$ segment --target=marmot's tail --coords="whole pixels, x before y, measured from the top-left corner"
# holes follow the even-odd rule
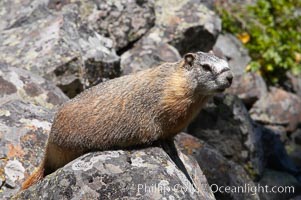
[[[44,170],[45,172],[44,168],[45,162],[43,161],[39,167],[33,172],[34,173],[30,175],[23,183],[21,189],[21,191],[26,189],[30,187],[32,185],[38,182],[38,181],[43,179],[45,175],[44,174]]]

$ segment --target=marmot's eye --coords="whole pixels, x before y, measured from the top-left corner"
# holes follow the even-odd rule
[[[202,65],[202,68],[206,71],[210,71],[211,73],[211,67],[209,65],[205,64],[206,65]]]

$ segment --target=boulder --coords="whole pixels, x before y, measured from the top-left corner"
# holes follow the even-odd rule
[[[235,78],[235,76],[243,75],[248,64],[251,60],[251,59],[248,54],[248,51],[244,48],[242,44],[236,37],[231,34],[220,34],[218,37],[213,49],[214,52],[221,57],[223,57],[228,61],[229,65],[231,68]]]
[[[6,0],[2,0],[4,1],[0,1],[0,18],[2,19],[0,22],[0,30],[10,29],[11,28],[20,26],[22,24],[26,24],[31,23],[36,19],[40,18],[44,16],[45,12],[39,12],[39,7],[44,4],[45,1],[36,0],[28,1]],[[36,13],[33,15],[31,14]]]
[[[25,102],[19,99],[13,99],[13,100],[0,104],[0,152],[1,156],[0,165],[1,170],[0,172],[1,186],[0,199],[8,199],[19,190],[24,178],[28,176],[38,166],[42,159],[44,151],[44,147],[51,127],[51,123],[54,113],[53,111],[38,105],[35,105],[29,102]]]
[[[292,138],[294,143],[301,146],[301,128],[298,129],[292,133],[291,138]]]
[[[297,195],[299,196],[294,196],[296,197],[291,198],[291,200],[301,200],[301,195]]]
[[[3,104],[8,102],[12,100],[17,100],[26,101],[31,103],[35,105],[42,106],[48,109],[51,109],[65,102],[68,98],[64,93],[52,83],[50,81],[46,80],[38,75],[32,73],[26,70],[19,68],[14,67],[4,64],[0,64],[0,103]]]
[[[263,188],[267,188],[267,193],[264,189],[264,192],[259,192],[260,199],[263,200],[285,200],[290,199],[293,197],[301,194],[301,184],[291,175],[287,173],[268,169],[266,169],[263,174],[263,176],[259,182],[257,183],[261,186],[261,191]]]
[[[155,1],[155,10],[156,20],[153,28],[135,44],[133,48],[125,52],[121,57],[121,69],[123,74],[127,74],[135,72],[158,65],[163,62],[174,62],[180,59],[180,54],[184,54],[188,52],[200,51],[207,51],[211,50],[221,29],[221,22],[217,15],[206,7],[206,5],[195,0],[176,1],[165,0],[161,1]]]
[[[114,47],[119,50],[126,47],[140,38],[153,26],[155,21],[154,4],[153,0],[147,1],[136,1],[132,0],[128,1],[122,0],[105,1],[97,0],[93,1],[73,0],[63,0],[59,1],[55,0],[43,0],[21,1],[15,0],[9,1],[5,0],[0,2],[0,17],[3,19],[0,23],[0,30],[9,29],[32,23],[48,16],[49,12],[60,12],[63,8],[65,6],[72,3],[76,3],[79,8],[80,23],[89,25],[89,27],[101,35],[106,36],[112,39],[114,43]]]
[[[114,199],[122,197],[128,199],[206,199],[211,200],[215,199],[209,188],[207,181],[197,164],[191,165],[194,161],[188,158],[182,159],[187,166],[187,170],[194,184],[187,179],[183,172],[179,170],[173,162],[161,148],[156,147],[152,147],[138,150],[120,151],[106,151],[89,153],[80,157],[48,176],[42,181],[19,194],[15,195],[15,199],[110,199]],[[181,153],[180,158],[186,157]]]
[[[280,136],[275,134],[273,130],[267,128],[259,125],[260,130],[261,128],[262,134],[262,141],[264,148],[264,155],[266,163],[266,167],[291,174],[293,176],[301,183],[301,168],[297,166],[290,156],[289,155],[285,147],[283,142],[281,141]]]
[[[301,121],[301,98],[296,95],[289,92],[283,90],[279,88],[271,87],[269,92],[265,96],[255,103],[250,111],[249,111],[252,118],[256,121],[262,124],[269,125],[281,126],[285,127],[286,131],[290,131],[291,132],[295,130]]]
[[[293,75],[292,73],[287,73],[286,75],[288,79],[288,82],[290,89],[300,97],[301,97],[301,74],[297,75]]]
[[[0,2],[0,16],[5,19],[0,25],[0,49],[1,53],[0,62],[27,69],[51,80],[65,92],[69,97],[73,97],[84,89],[107,79],[115,78],[120,75],[119,58],[116,54],[115,49],[121,54],[131,48],[134,43],[146,34],[151,35],[137,46],[149,44],[154,47],[146,48],[150,50],[148,54],[144,54],[141,69],[148,65],[155,65],[162,61],[173,61],[179,58],[177,52],[170,44],[176,47],[182,54],[188,51],[194,51],[201,50],[206,51],[211,49],[221,29],[221,20],[203,4],[196,0],[174,1],[165,0],[161,1],[99,1],[83,1],[79,0],[63,1],[48,0],[42,1],[35,0],[31,1],[5,1]],[[134,55],[130,53],[123,56],[127,58],[133,58],[135,67],[123,71],[134,71],[141,66]],[[159,52],[158,57],[147,60],[149,55],[155,51]],[[132,64],[129,59],[125,59],[123,66],[128,66]]]
[[[116,53],[113,47],[113,43],[111,39],[104,37],[93,31],[92,30],[90,34],[87,30],[89,30],[86,25],[82,25],[79,30],[79,36],[80,36],[78,41],[79,47],[81,51],[81,58],[83,62],[82,68],[80,72],[82,75],[81,82],[83,82],[84,88],[87,88],[95,85],[108,79],[112,79],[120,76],[121,72],[120,71],[120,57]]]
[[[68,99],[55,85],[39,76],[22,69],[0,64],[0,158],[1,156],[0,165],[0,192],[0,199],[9,199],[13,194],[17,192],[25,176],[32,172],[40,163],[43,156],[44,148],[50,129],[55,108]]]
[[[132,43],[136,42],[139,39],[153,27],[155,22],[154,4],[154,0],[144,1],[127,0],[123,0],[101,1],[103,0],[87,1],[71,0],[71,2],[78,2],[80,9],[80,15],[83,22],[87,24],[90,28],[94,30],[99,34],[110,38],[113,42],[113,46],[122,53],[126,50],[131,47]]]
[[[62,7],[60,12],[54,11],[42,5],[36,9],[42,9],[31,13],[29,17],[25,17],[24,24],[20,20],[19,25],[0,32],[0,49],[1,53],[0,57],[1,63],[5,63],[17,67],[29,70],[51,80],[65,92],[69,97],[73,97],[85,88],[98,83],[107,78],[113,78],[120,75],[119,58],[113,48],[113,42],[108,38],[101,36],[96,32],[89,29],[87,25],[80,23],[78,4],[69,4]],[[38,13],[42,12],[45,16],[36,19],[36,12]],[[35,18],[31,23],[31,17]]]
[[[263,148],[261,140],[262,132],[254,124],[241,100],[235,96],[227,94],[222,94],[214,97],[200,113],[188,128],[188,133],[189,133],[203,140],[221,152],[221,154],[227,158],[240,164],[245,168],[252,178],[259,176],[262,172],[264,167],[264,161]]]
[[[177,50],[172,46],[166,43],[162,42],[162,38],[151,37],[155,35],[150,34],[150,35],[144,37],[138,42],[137,42],[133,48],[121,55],[121,70],[124,75],[137,72],[141,70],[157,66],[163,62],[176,62],[181,58]]]
[[[150,30],[150,34],[157,38],[162,38],[162,42],[166,42],[170,44],[176,48],[180,53],[182,55],[188,52],[199,51],[207,51],[211,50],[213,46],[216,41],[218,34],[221,30],[221,21],[219,17],[212,11],[208,9],[205,5],[196,0],[173,1],[169,0],[163,0],[161,1],[155,1],[155,13],[156,17],[155,26]]]
[[[296,144],[292,142],[288,142],[285,147],[286,147],[287,152],[289,156],[300,170],[301,168],[301,145]]]
[[[176,136],[176,142],[178,145],[180,150],[184,152],[186,155],[194,157],[207,178],[210,186],[216,198],[220,200],[239,200],[244,199],[255,200],[259,200],[258,194],[254,194],[246,192],[242,193],[234,192],[230,192],[228,193],[224,191],[219,192],[217,191],[218,187],[222,189],[227,186],[232,188],[240,186],[241,187],[245,187],[247,184],[250,188],[256,186],[244,169],[239,165],[234,162],[227,159],[223,156],[215,149],[201,140],[193,136],[183,133]]]
[[[226,92],[230,94],[234,94],[237,95],[241,99],[248,109],[250,109],[254,103],[267,94],[267,87],[265,82],[261,76],[256,73],[250,72],[248,73],[242,73],[244,74],[234,76],[233,82],[231,86]]]

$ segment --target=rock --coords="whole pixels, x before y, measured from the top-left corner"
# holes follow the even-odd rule
[[[297,130],[293,132],[290,136],[291,140],[289,140],[286,144],[286,149],[288,153],[289,156],[298,167],[298,169],[301,169],[301,130],[299,127]],[[301,179],[301,174],[300,176],[300,181]]]
[[[263,154],[263,148],[261,140],[261,130],[255,126],[242,102],[237,96],[229,95],[218,95],[214,97],[212,102],[209,102],[205,108],[200,113],[188,128],[188,133],[189,133],[203,140],[221,152],[223,156],[242,165],[248,172],[254,178],[262,173],[264,167]]]
[[[288,79],[288,84],[290,85],[290,89],[300,97],[301,97],[301,75],[294,75],[290,73],[287,73],[286,75]]]
[[[8,199],[19,190],[23,178],[33,171],[35,167],[39,164],[42,158],[45,145],[50,128],[55,108],[68,99],[57,87],[39,76],[22,69],[0,64],[0,159],[0,175],[0,179],[2,183],[0,186],[0,199]]]
[[[139,198],[140,199],[215,199],[210,190],[204,190],[209,187],[205,177],[200,169],[197,165],[193,166],[187,167],[193,181],[202,185],[192,185],[185,176],[174,164],[165,152],[160,148],[156,147],[138,150],[126,151],[109,151],[89,153],[75,160],[48,176],[41,182],[33,186],[19,194],[14,198],[19,199],[91,199],[114,199],[122,197],[129,199]]]
[[[35,105],[43,106],[48,109],[51,109],[59,105],[69,99],[65,96],[63,92],[52,83],[39,76],[28,71],[23,69],[18,68],[3,64],[0,64],[0,104],[2,105],[12,100],[20,100],[29,102]],[[9,113],[1,110],[1,116],[9,116],[14,113]]]
[[[211,50],[221,29],[221,21],[219,17],[212,11],[208,9],[205,5],[196,0],[173,1],[167,0],[160,1],[155,1],[155,8],[156,20],[154,28],[150,30],[150,34],[153,34],[157,38],[162,38],[162,42],[166,42],[170,44],[176,48],[180,53],[182,55],[190,51],[207,51]]]
[[[148,30],[152,28],[155,22],[154,4],[153,0],[146,1],[142,0],[141,1],[129,0],[116,0],[108,1],[96,0],[94,1],[80,1],[80,13],[82,20],[86,23],[94,30],[101,35],[111,38],[114,42],[114,46],[117,50],[124,51],[123,48],[127,49],[133,43],[142,37]],[[78,0],[73,0],[73,2],[78,2]]]
[[[287,131],[286,131],[285,127],[284,127],[280,125],[264,125],[264,127],[272,131],[273,133],[274,134],[278,136],[279,136],[279,139],[282,140],[280,141],[284,143],[288,141]]]
[[[1,186],[0,199],[5,199],[11,197],[12,194],[16,193],[19,189],[24,177],[30,174],[41,161],[43,156],[44,148],[50,129],[54,112],[39,105],[34,105],[33,103],[15,99],[5,102],[1,101],[0,108],[1,115],[0,116],[0,158],[1,156],[0,164],[0,168],[5,170],[0,170],[0,178],[5,183]]]
[[[123,74],[127,74],[158,65],[162,62],[174,62],[179,60],[180,58],[178,51],[182,54],[193,51],[207,51],[211,50],[221,29],[221,22],[219,18],[203,4],[195,0],[175,1],[164,0],[162,1],[155,1],[155,5],[156,21],[154,27],[133,46],[135,47],[127,51],[121,56],[121,68]]]
[[[291,200],[301,200],[301,195],[298,195],[298,196],[291,198]]]
[[[266,188],[268,192],[261,192],[259,193],[260,197],[261,200],[285,200],[290,199],[293,197],[301,194],[301,185],[294,177],[287,173],[268,169],[266,170],[265,170],[262,178],[258,183],[261,187],[260,189],[262,190]],[[275,191],[277,192],[273,192],[273,190]]]
[[[291,132],[295,130],[297,126],[301,121],[301,98],[293,94],[278,88],[271,87],[270,90],[266,96],[262,98],[254,104],[250,112],[251,117],[256,121],[263,124],[272,125],[285,126],[286,130]]]
[[[300,128],[296,130],[291,136],[292,140],[293,138],[294,143],[301,146],[301,129]]]
[[[193,136],[186,134],[182,133],[176,136],[176,142],[179,146],[181,151],[182,151],[186,154],[194,157],[207,178],[210,186],[215,193],[214,194],[217,199],[224,200],[222,199],[229,200],[254,199],[259,200],[258,194],[254,194],[246,192],[242,193],[229,192],[229,193],[223,191],[221,192],[215,192],[217,189],[217,186],[221,188],[224,186],[235,187],[249,185],[250,187],[255,186],[253,182],[249,176],[243,168],[239,165],[234,162],[228,160],[223,156],[215,149],[201,140]]]
[[[71,0],[62,0],[58,1],[54,0],[47,0],[41,1],[37,0],[27,1],[16,1],[18,0],[9,1],[5,0],[0,2],[0,17],[3,19],[0,23],[0,30],[16,27],[26,24],[32,23],[38,19],[42,19],[50,12],[58,12],[65,8],[63,7],[71,3],[76,3],[79,7],[79,15],[81,23],[88,24],[91,29],[95,30],[98,34],[109,37],[114,41],[114,47],[121,49],[131,44],[143,36],[154,24],[155,19],[154,8],[154,4],[152,0],[148,1],[136,1],[132,0],[128,1],[120,1],[116,0],[110,1],[105,1],[97,0],[93,1]]]
[[[265,82],[261,76],[256,73],[248,72],[250,73],[245,73],[241,75],[236,75],[231,86],[226,92],[232,94],[238,95],[239,98],[243,101],[246,106],[246,107],[250,109],[255,102],[267,94],[267,87]]]
[[[22,24],[27,23],[31,23],[32,21],[33,20],[29,19],[31,15],[37,8],[43,4],[44,4],[44,1],[35,0],[29,1],[4,0],[0,2],[0,16],[2,20],[0,22],[0,30],[10,29],[10,28],[19,26],[22,22]],[[37,18],[41,17],[42,14],[43,16],[43,12],[35,12],[35,16],[37,16]]]
[[[46,16],[31,23],[26,23],[20,25],[0,32],[0,49],[1,53],[0,58],[1,62],[17,67],[21,67],[43,76],[51,80],[63,90],[69,97],[73,97],[85,88],[98,83],[104,79],[116,77],[120,75],[119,62],[119,58],[116,54],[113,48],[113,42],[109,39],[99,35],[94,31],[89,29],[85,24],[81,24],[79,17],[78,8],[77,4],[68,4],[61,8],[61,12],[55,12],[43,6],[39,6],[37,12],[43,12]],[[31,13],[35,17],[35,12]],[[27,22],[31,16],[25,20]]]
[[[231,34],[220,34],[213,48],[213,50],[216,54],[220,54],[220,56],[225,57],[228,61],[229,65],[231,68],[234,75],[234,77],[243,75],[248,64],[251,60],[251,59],[248,54],[248,51],[244,48],[242,44],[236,37]]]
[[[152,37],[153,35],[151,34],[143,38],[135,44],[134,48],[133,48],[121,55],[121,69],[123,74],[128,74],[152,67],[156,66],[163,62],[176,62],[181,58],[177,50],[172,46],[168,44],[161,41],[161,38]]]
[[[296,177],[296,179],[300,181],[301,184],[301,169],[297,167],[293,160],[290,158],[287,152],[283,143],[280,139],[280,136],[275,134],[272,129],[268,129],[262,126],[260,126],[260,128],[262,132],[262,141],[264,148],[264,155],[266,163],[268,168],[288,173]]]
[[[291,144],[286,144],[286,149],[288,154],[290,158],[291,159],[292,159],[294,163],[298,168],[299,169],[301,169],[301,145]]]
[[[195,0],[188,0],[179,2],[169,1],[121,1],[81,1],[77,0],[67,1],[58,1],[50,0],[40,1],[36,0],[30,1],[20,1],[9,2],[5,0],[1,2],[1,9],[0,16],[7,20],[0,25],[3,30],[0,34],[0,49],[2,53],[0,57],[1,62],[24,68],[39,74],[55,82],[69,97],[73,97],[84,89],[109,78],[114,78],[120,75],[119,58],[114,51],[116,47],[121,54],[130,48],[139,39],[148,32],[156,38],[162,38],[162,41],[155,40],[154,47],[163,50],[159,53],[160,61],[173,60],[178,56],[176,51],[166,43],[174,45],[181,52],[201,50],[205,51],[211,49],[221,29],[221,20],[204,5]],[[159,61],[155,60],[144,63],[155,64]],[[168,50],[167,54],[162,52]],[[155,24],[155,14],[157,19]],[[153,27],[152,31],[148,30]]]
[[[84,62],[83,69],[83,75],[82,82],[84,82],[84,86],[87,88],[95,85],[108,79],[111,79],[120,76],[121,72],[120,71],[120,57],[118,56],[113,48],[113,44],[111,39],[102,36],[95,32],[91,33],[84,32],[87,30],[84,26],[80,28],[79,36],[80,35],[79,41],[79,45],[81,50],[82,58]]]

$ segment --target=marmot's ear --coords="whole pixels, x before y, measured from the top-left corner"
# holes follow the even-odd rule
[[[195,55],[192,53],[188,53],[184,55],[185,64],[189,64],[187,65],[192,66],[195,59]]]

